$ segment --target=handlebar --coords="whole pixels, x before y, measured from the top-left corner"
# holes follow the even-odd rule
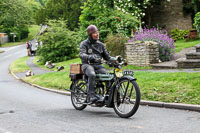
[[[126,60],[124,59],[120,56],[116,56],[114,60],[111,60],[106,63],[111,67],[114,67],[112,66],[117,67],[124,65],[125,67],[127,64]]]

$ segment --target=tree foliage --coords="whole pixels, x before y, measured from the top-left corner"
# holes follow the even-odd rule
[[[130,36],[132,31],[132,28],[136,28],[139,26],[139,22],[137,18],[133,16],[129,13],[123,13],[123,11],[119,10],[115,7],[115,1],[109,0],[106,1],[102,0],[97,0],[99,1],[93,0],[88,0],[88,2],[86,2],[82,8],[83,9],[82,13],[80,17],[80,32],[84,33],[85,34],[81,34],[82,38],[84,39],[87,35],[85,31],[88,25],[92,24],[96,25],[99,29],[100,35],[100,40],[103,41],[106,39],[107,35],[111,34],[115,34],[119,33],[125,36]]]
[[[36,17],[36,21],[38,24],[43,23],[50,19],[57,19],[57,20],[61,18],[68,21],[68,26],[70,30],[75,30],[73,29],[78,27],[78,25],[79,19],[78,19],[81,13],[81,11],[80,7],[82,4],[81,0],[58,0],[60,1],[54,0],[48,0],[48,1],[45,6],[40,9],[37,13]]]
[[[28,26],[31,22],[31,17],[30,15],[31,11],[29,7],[28,6],[27,2],[23,0],[14,0],[16,1],[10,0],[1,0],[0,3],[0,32],[3,32],[8,33],[9,37],[10,35],[10,33],[13,32],[17,35],[17,38],[15,39],[19,40],[23,38],[27,37],[28,33]]]
[[[39,47],[37,53],[40,57],[42,62],[44,63],[47,61],[58,62],[70,59],[76,56],[78,51],[77,48],[77,42],[76,37],[77,39],[77,35],[75,32],[68,30],[68,28],[66,26],[66,22],[62,20],[49,20],[48,23],[48,27],[46,32],[40,36],[39,41],[43,41],[43,45]]]

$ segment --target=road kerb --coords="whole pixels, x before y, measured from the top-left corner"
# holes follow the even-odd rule
[[[159,107],[163,108],[162,107],[166,108],[179,109],[184,110],[195,111],[200,112],[200,105],[187,104],[175,103],[168,103],[156,101],[151,101],[141,100],[140,105],[143,105],[155,107]],[[71,94],[70,92],[58,90],[42,87],[38,85],[29,83],[18,77],[12,72],[10,71],[11,74],[17,79],[21,80],[21,81],[30,85],[38,88],[44,90],[60,94],[70,96]]]
[[[39,86],[40,85],[32,84],[32,86],[39,88],[43,90],[44,90],[56,93],[69,96],[72,94],[70,92],[58,90],[52,89],[47,88]]]
[[[172,108],[185,110],[196,111],[200,112],[200,105],[185,104],[177,103],[164,103],[164,107],[167,108]]]
[[[9,71],[13,77],[14,76],[16,79],[20,80],[20,78],[13,73],[13,72],[9,70]]]
[[[142,105],[146,105],[156,107],[164,107],[164,102],[154,101],[149,101],[141,100],[140,104]]]

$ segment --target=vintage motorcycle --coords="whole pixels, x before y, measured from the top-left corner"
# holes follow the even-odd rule
[[[140,102],[140,89],[137,84],[136,82],[136,78],[133,77],[133,71],[122,71],[122,65],[126,65],[126,64],[123,58],[119,56],[117,56],[115,61],[109,62],[108,63],[109,66],[113,66],[113,71],[107,74],[96,74],[96,94],[102,97],[103,97],[103,101],[97,101],[94,103],[92,103],[93,106],[102,107],[104,106],[113,108],[117,115],[123,118],[128,118],[134,115],[136,112],[139,106]],[[70,88],[72,105],[73,105],[75,109],[80,110],[86,109],[87,105],[91,105],[91,103],[88,103],[87,100],[88,83],[87,76],[83,74],[70,74],[70,77],[72,81]]]

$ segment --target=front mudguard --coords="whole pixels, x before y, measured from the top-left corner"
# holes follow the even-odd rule
[[[137,80],[135,77],[127,75],[124,76],[120,78],[120,80],[125,79],[129,79],[131,82],[132,80],[135,81]]]

